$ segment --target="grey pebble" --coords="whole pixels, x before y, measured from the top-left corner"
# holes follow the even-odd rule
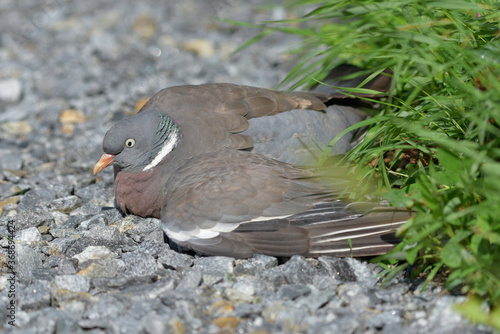
[[[144,253],[150,255],[156,259],[165,249],[170,250],[167,244],[153,240],[149,239],[145,239],[138,247],[136,250]]]
[[[38,268],[42,266],[41,255],[37,252],[30,246],[20,244],[16,246],[16,271],[18,275],[18,279],[23,282],[30,282],[32,278],[32,273]]]
[[[37,310],[50,305],[50,281],[41,280],[32,284],[19,287],[19,308],[26,311],[31,310]]]
[[[58,288],[76,292],[88,292],[90,288],[90,283],[88,279],[84,276],[78,275],[59,275],[55,277],[55,284]]]
[[[234,267],[234,263],[235,259],[230,257],[218,256],[213,256],[209,257],[203,257],[195,259],[194,264],[194,268],[201,268],[203,275],[215,276],[220,277],[227,278],[233,274]]]
[[[66,257],[61,259],[58,266],[59,272],[64,275],[69,275],[76,274],[76,263],[79,262],[75,259],[71,259]]]
[[[10,103],[16,102],[20,99],[22,91],[22,83],[19,79],[15,78],[8,78],[0,80],[0,100]]]
[[[234,275],[255,275],[258,273],[277,266],[278,264],[277,258],[269,256],[257,254],[245,261],[240,260],[236,260],[235,262]]]
[[[74,228],[50,228],[49,232],[55,239],[54,241],[60,238],[80,237],[81,237],[81,234]]]
[[[16,229],[21,230],[30,227],[37,227],[43,225],[50,226],[54,219],[52,215],[48,212],[44,211],[41,207],[34,207],[27,210],[21,210],[15,218]]]
[[[22,230],[15,236],[14,240],[19,242],[21,243],[30,244],[37,241],[41,241],[42,240],[42,236],[39,230],[35,227],[31,227],[26,229]]]
[[[176,288],[181,290],[186,289],[193,289],[197,287],[201,284],[203,277],[203,273],[201,269],[199,268],[195,268],[195,269],[188,271],[186,271]]]
[[[402,302],[404,297],[409,289],[409,285],[402,283],[398,284],[393,284],[384,289],[378,289],[374,292],[375,296],[384,302],[393,303],[398,303]]]
[[[75,238],[74,238],[70,237],[60,237],[56,238],[49,243],[49,250],[51,254],[60,255],[60,254],[64,254],[69,247],[69,246],[75,242]],[[73,235],[75,234],[70,234]]]
[[[0,159],[0,169],[17,171],[22,169],[23,165],[23,161],[21,157],[17,154],[8,152],[1,150],[0,151],[0,155],[3,159]]]
[[[141,250],[137,250],[137,251],[125,253],[121,256],[126,266],[126,275],[131,276],[145,276],[154,274],[157,270],[158,265],[154,257]]]
[[[312,282],[314,275],[314,270],[309,261],[305,258],[301,256],[293,256],[289,261],[285,263],[281,269],[288,283],[293,284],[307,284]]]
[[[279,288],[277,292],[277,296],[279,299],[288,300],[293,300],[301,296],[309,294],[311,292],[310,288],[304,285],[298,284],[290,284],[286,285],[283,285]]]
[[[330,277],[334,277],[336,280],[343,281],[349,281],[353,282],[357,280],[356,274],[350,265],[345,259],[328,257],[319,257],[318,260],[321,265],[325,268]]]
[[[81,206],[83,202],[82,201],[79,197],[75,196],[66,196],[68,197],[59,198],[52,201],[49,205],[49,207],[53,210],[68,214],[69,213],[75,209]]]
[[[121,290],[138,284],[151,283],[155,281],[153,276],[126,277],[112,277],[100,276],[102,277],[91,278],[91,288],[100,291],[109,291],[115,289],[119,289]]]

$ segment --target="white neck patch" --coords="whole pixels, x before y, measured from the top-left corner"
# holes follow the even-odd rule
[[[143,171],[146,171],[157,166],[175,147],[177,145],[179,137],[179,131],[174,131],[176,132],[172,132],[172,134],[165,143],[161,149],[152,161],[148,165],[144,167]]]

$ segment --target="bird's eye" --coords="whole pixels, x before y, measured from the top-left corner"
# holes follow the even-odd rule
[[[125,146],[130,148],[134,146],[135,144],[135,140],[131,138],[129,140],[128,138],[125,142]]]

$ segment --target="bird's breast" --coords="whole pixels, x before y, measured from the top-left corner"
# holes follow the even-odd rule
[[[161,175],[160,168],[155,168],[142,172],[127,172],[121,171],[116,174],[115,181],[115,195],[117,204],[124,213],[138,215],[138,216],[160,218],[160,213],[163,201],[163,192],[162,190],[164,185],[161,181]]]

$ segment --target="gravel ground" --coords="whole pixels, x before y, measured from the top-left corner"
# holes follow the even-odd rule
[[[293,65],[294,59],[283,52],[298,41],[292,36],[274,35],[231,58],[229,53],[256,33],[220,22],[217,17],[254,21],[283,19],[292,13],[281,7],[270,10],[258,9],[263,1],[224,0],[218,1],[188,0],[173,2],[149,0],[139,1],[0,0],[0,234],[14,238],[15,244],[4,236],[0,241],[0,323],[3,331],[29,333],[105,332],[124,333],[492,333],[489,328],[471,324],[453,311],[453,305],[464,297],[449,295],[441,285],[433,284],[422,293],[422,282],[409,280],[402,274],[386,288],[381,288],[377,278],[380,268],[362,260],[329,258],[309,259],[296,256],[288,260],[265,256],[242,260],[225,257],[203,257],[175,250],[166,243],[158,220],[121,215],[114,205],[112,169],[106,169],[98,179],[90,171],[102,152],[101,143],[106,130],[115,122],[134,112],[142,99],[169,85],[228,82],[272,88],[284,78]],[[11,271],[12,247],[17,261],[17,272],[13,281]]]

